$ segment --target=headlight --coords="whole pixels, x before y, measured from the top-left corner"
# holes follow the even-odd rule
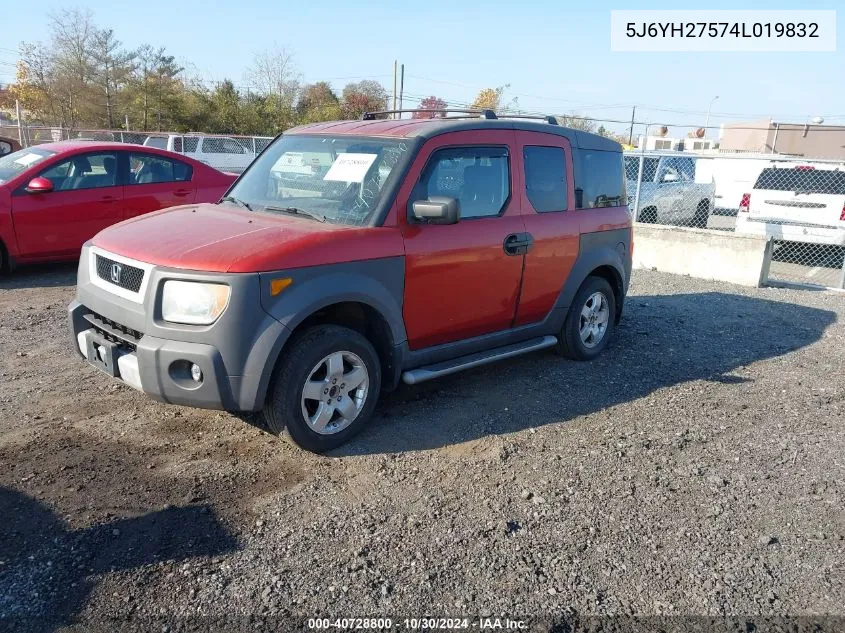
[[[169,322],[186,324],[207,325],[216,321],[226,308],[230,294],[229,286],[222,284],[169,280],[164,283],[162,306],[162,318]]]

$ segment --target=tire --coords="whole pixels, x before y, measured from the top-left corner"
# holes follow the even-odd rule
[[[699,228],[706,228],[708,223],[710,214],[711,212],[709,200],[701,200],[698,205],[693,220],[693,226]]]
[[[342,445],[362,429],[372,416],[381,389],[381,367],[378,355],[368,340],[356,331],[336,325],[323,325],[308,329],[295,339],[279,360],[269,387],[267,400],[263,412],[264,424],[270,432],[279,435],[286,429],[291,440],[305,450],[321,453]],[[357,381],[351,389],[342,380]],[[306,383],[310,383],[311,387],[306,395]]]
[[[579,289],[568,312],[556,349],[559,354],[575,360],[586,361],[594,359],[602,352],[612,333],[615,323],[616,306],[613,290],[606,279],[595,276],[589,276]],[[584,322],[585,313],[591,311],[591,305],[594,306],[598,296],[602,299],[595,314],[595,325],[603,325],[599,334],[594,327],[587,328],[592,331],[592,336],[582,337],[582,329],[590,324]]]
[[[657,222],[657,209],[654,207],[648,207],[640,212],[639,222],[645,223],[656,224]]]

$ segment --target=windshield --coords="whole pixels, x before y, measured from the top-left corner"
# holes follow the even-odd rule
[[[236,183],[228,195],[253,210],[314,216],[333,223],[365,226],[371,220],[384,198],[387,184],[407,155],[408,146],[404,142],[351,136],[326,136],[292,135],[280,137],[256,160]]]
[[[0,157],[0,183],[5,182],[15,177],[25,170],[54,155],[54,152],[36,148],[28,148]]]

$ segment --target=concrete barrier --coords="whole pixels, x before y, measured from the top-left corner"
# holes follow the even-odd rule
[[[772,241],[767,237],[743,235],[728,232],[638,223],[634,223],[633,267],[680,274],[704,279],[723,281],[747,286],[758,287],[764,284],[768,276],[772,250]]]

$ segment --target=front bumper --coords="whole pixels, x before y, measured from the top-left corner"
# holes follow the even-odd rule
[[[271,372],[279,352],[289,334],[286,328],[261,308],[258,275],[233,275],[193,272],[151,267],[144,296],[134,299],[111,292],[99,279],[92,283],[88,256],[84,252],[80,264],[76,298],[67,309],[74,348],[87,361],[112,376],[162,402],[196,407],[234,411],[253,411],[262,409]],[[190,326],[166,323],[160,319],[160,286],[165,279],[226,282],[231,288],[230,302],[226,310],[215,323],[209,326]],[[192,378],[190,368],[195,363],[203,374],[199,382]]]

